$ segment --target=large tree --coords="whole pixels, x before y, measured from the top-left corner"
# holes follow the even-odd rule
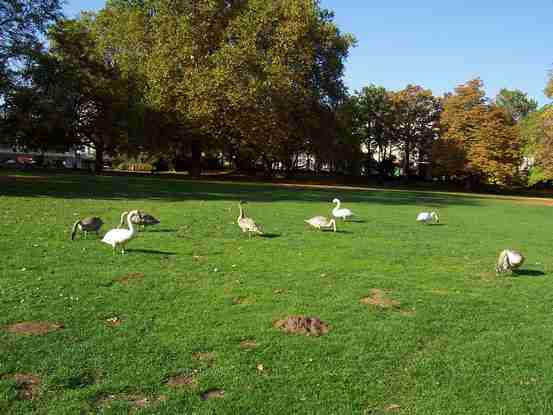
[[[432,146],[438,135],[441,109],[441,104],[439,99],[433,96],[431,91],[415,85],[408,85],[406,88],[393,94],[392,99],[394,111],[394,124],[393,129],[399,143],[399,147],[403,152],[404,174],[409,177],[411,165],[410,159],[413,155],[417,155],[419,167],[429,162]],[[423,169],[419,169],[421,174]]]
[[[440,163],[445,163],[438,166],[438,170],[444,175],[461,177],[467,179],[467,186],[471,186],[482,181],[499,184],[509,184],[517,172],[521,161],[521,144],[511,115],[486,99],[482,81],[478,79],[474,79],[463,85],[458,86],[453,94],[446,95],[443,101],[443,111],[441,119],[442,132],[441,137],[442,141],[435,144],[434,161]]]
[[[357,92],[352,98],[352,104],[354,107],[354,115],[350,125],[354,134],[357,134],[369,155],[369,165],[367,166],[369,171],[373,167],[382,175],[386,175],[390,173],[388,166],[389,162],[392,157],[392,152],[397,142],[397,138],[394,132],[394,128],[395,116],[391,92],[382,87],[374,85],[370,85]]]
[[[0,96],[6,93],[8,89],[16,84],[20,70],[42,46],[40,35],[44,34],[49,24],[61,17],[61,0],[1,0],[0,5]]]
[[[542,180],[553,180],[553,107],[546,107],[540,117],[540,128],[542,136],[540,141],[536,147],[536,164],[540,167],[542,174]]]
[[[317,140],[315,133],[321,106],[334,111],[346,95],[342,81],[344,60],[354,38],[341,34],[332,21],[332,15],[320,7],[317,0],[272,1],[250,0],[203,0],[176,3],[168,0],[135,1],[111,0],[96,20],[101,23],[100,42],[118,64],[139,74],[137,78],[143,81],[143,102],[158,113],[168,114],[186,133],[168,139],[169,147],[191,153],[194,163],[194,172],[198,174],[199,158],[202,150],[218,147],[234,152],[244,152],[265,164],[269,170],[277,161],[289,166],[294,154],[305,150],[308,143]]]
[[[529,98],[526,93],[516,89],[514,90],[510,90],[503,88],[497,95],[495,101],[497,105],[501,107],[516,120],[518,121],[527,116],[538,108],[538,104],[536,100]]]
[[[548,82],[544,91],[546,96],[553,99],[553,70],[549,72],[549,77]]]

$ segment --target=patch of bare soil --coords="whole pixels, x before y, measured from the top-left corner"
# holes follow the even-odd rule
[[[198,385],[196,377],[192,375],[177,375],[172,377],[167,381],[167,385],[171,388],[177,389],[184,388],[196,388]]]
[[[232,301],[233,305],[250,305],[255,303],[255,298],[253,297],[243,296],[234,297]]]
[[[192,355],[193,358],[198,361],[210,363],[214,361],[216,356],[214,352],[194,352]]]
[[[24,373],[16,373],[14,374],[7,374],[0,377],[3,379],[7,379],[15,381],[18,393],[18,398],[22,400],[31,400],[36,398],[39,394],[39,387],[41,383],[40,378],[32,374]]]
[[[527,204],[532,205],[549,206],[553,206],[553,201],[552,199],[544,198],[540,198],[518,197],[505,197],[505,199],[513,202]]]
[[[277,295],[288,294],[288,290],[284,289],[275,289],[273,292],[273,294]]]
[[[18,176],[9,175],[5,176],[0,176],[0,182],[7,183],[23,183],[27,182],[28,183],[45,182],[49,179],[48,178],[44,176]]]
[[[9,333],[21,334],[40,335],[59,330],[65,327],[63,324],[49,322],[35,321],[29,322],[22,322],[10,325],[6,329]]]
[[[390,404],[384,407],[384,411],[387,413],[394,412],[399,412],[401,408],[400,405],[394,404]]]
[[[400,302],[396,300],[390,299],[387,295],[390,291],[386,290],[386,291],[379,289],[371,289],[369,297],[365,297],[360,300],[361,303],[366,304],[372,305],[383,308],[397,308],[400,306]]]
[[[413,308],[411,309],[402,310],[401,309],[400,314],[407,317],[414,317],[416,315],[416,311],[415,308]]]
[[[328,333],[329,329],[328,325],[322,321],[318,317],[302,316],[290,316],[285,319],[276,321],[274,324],[275,327],[290,333],[297,333],[309,336],[320,336]]]
[[[223,398],[225,393],[225,391],[221,389],[210,389],[201,393],[200,398],[205,401],[206,400],[212,399]]]
[[[116,283],[125,284],[129,284],[133,282],[137,282],[142,280],[144,278],[145,274],[141,272],[131,272],[121,277],[117,278],[112,282]]]
[[[255,340],[249,339],[247,339],[240,342],[240,347],[243,349],[254,349],[258,346]]]
[[[112,317],[105,319],[105,323],[107,326],[114,327],[120,325],[122,322],[121,318],[115,316],[113,317]]]
[[[105,394],[98,397],[95,402],[95,406],[99,408],[109,408],[116,402],[120,402],[125,404],[133,410],[148,408],[168,399],[166,396],[162,395],[155,397],[139,394]]]

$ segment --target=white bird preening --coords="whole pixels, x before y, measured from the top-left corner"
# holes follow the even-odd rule
[[[344,220],[352,216],[354,216],[353,212],[349,209],[344,208],[340,208],[341,204],[340,200],[336,198],[334,198],[332,202],[337,204],[335,208],[332,211],[332,213],[335,218],[341,218]]]
[[[425,224],[431,223],[432,222],[436,224],[439,223],[439,217],[437,213],[433,211],[431,212],[423,212],[419,213],[416,220]]]
[[[84,233],[85,240],[88,232],[94,232],[98,235],[99,230],[103,224],[103,221],[98,217],[86,217],[75,222],[72,229],[71,238],[73,241],[77,230],[77,229]]]
[[[237,222],[239,226],[243,232],[248,232],[250,239],[252,233],[257,233],[255,234],[263,235],[263,233],[253,219],[247,217],[242,205],[247,202],[240,201],[239,204],[240,213]]]
[[[306,222],[306,223],[320,230],[324,228],[332,228],[335,233],[336,231],[336,223],[334,218],[330,219],[330,220],[325,217],[321,216],[316,216],[304,221]]]
[[[135,235],[137,233],[133,224],[133,217],[138,215],[138,211],[132,210],[127,216],[128,229],[113,229],[107,232],[102,241],[103,242],[113,247],[114,253],[117,247],[121,247],[121,253],[124,254],[126,245]]]
[[[519,252],[515,250],[509,249],[504,249],[500,254],[496,266],[496,272],[500,273],[508,271],[512,271],[522,265],[525,259],[523,255]]]

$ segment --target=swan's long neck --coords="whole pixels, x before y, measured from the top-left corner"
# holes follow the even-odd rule
[[[127,221],[129,229],[131,233],[131,235],[134,235],[135,231],[135,229],[131,219],[134,214],[134,212],[131,212],[131,213],[127,215]]]
[[[239,220],[244,218],[244,212],[243,208],[241,204],[239,204],[240,214],[239,213],[239,218],[238,218]]]
[[[336,209],[340,209],[341,204],[340,200],[336,200]]]
[[[78,226],[81,222],[80,218],[79,220],[74,223],[72,231],[71,238],[73,240],[75,236],[77,229]]]
[[[119,228],[121,228],[123,226],[125,218],[125,214],[126,215],[129,213],[127,212],[123,212],[121,215],[120,223],[118,227]]]

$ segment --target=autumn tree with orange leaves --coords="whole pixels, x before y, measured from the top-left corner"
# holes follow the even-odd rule
[[[455,93],[444,96],[441,121],[442,134],[440,139],[434,143],[434,168],[436,173],[451,177],[455,176],[466,180],[468,188],[481,182],[496,184],[510,184],[518,171],[521,159],[521,146],[514,120],[507,112],[486,99],[482,81],[477,78],[455,88]]]

